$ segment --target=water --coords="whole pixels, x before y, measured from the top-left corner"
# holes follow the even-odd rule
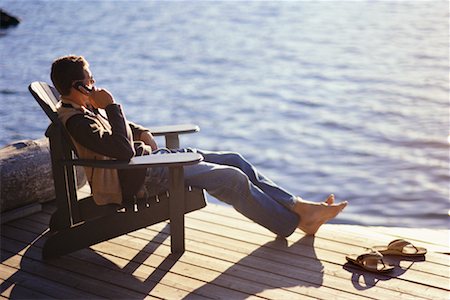
[[[449,201],[449,155],[448,78],[449,66],[448,1],[290,2],[227,2],[67,1],[2,1],[2,8],[22,18],[23,22],[16,28],[1,31],[0,42],[1,69],[0,146],[18,139],[33,139],[42,137],[48,121],[27,90],[28,83],[36,80],[49,82],[49,67],[54,58],[71,53],[83,55],[89,60],[97,85],[108,88],[123,105],[129,119],[148,126],[182,123],[196,123],[202,128],[201,134],[182,137],[182,145],[207,149],[239,151],[267,175],[287,189],[308,199],[320,201],[333,191],[339,199],[347,199],[351,205],[334,221],[340,223],[417,227],[447,228]]]

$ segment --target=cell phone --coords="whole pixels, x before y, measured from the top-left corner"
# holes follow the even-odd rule
[[[84,92],[84,93],[88,93],[92,92],[92,90],[94,89],[90,88],[82,83],[82,81],[77,81],[79,82],[75,82],[73,86],[74,88],[83,93]],[[84,88],[84,91],[83,90]]]

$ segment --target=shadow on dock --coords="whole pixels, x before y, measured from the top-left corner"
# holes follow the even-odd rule
[[[279,237],[272,241],[266,243],[255,250],[237,262],[212,281],[206,283],[201,287],[193,291],[192,294],[183,299],[193,299],[197,295],[207,294],[203,290],[211,289],[211,285],[221,285],[226,281],[226,277],[236,276],[237,272],[242,274],[242,268],[252,265],[254,281],[251,277],[242,278],[254,282],[254,286],[247,286],[247,291],[252,295],[257,295],[266,290],[270,289],[274,289],[298,287],[307,287],[318,288],[322,286],[323,278],[324,266],[317,257],[314,247],[314,236],[305,236],[289,246],[288,241],[284,238]],[[255,258],[263,257],[270,260],[272,254],[274,262],[278,260],[276,256],[283,256],[283,253],[287,254],[294,252],[300,253],[309,259],[308,269],[311,270],[312,277],[310,282],[297,279],[299,277],[291,272],[295,272],[291,266],[285,265],[286,269],[290,269],[285,276],[281,276],[275,271],[271,274],[270,265],[255,265]],[[261,278],[254,278],[260,276],[268,277],[264,280],[268,285],[262,285],[257,282],[261,282]],[[243,294],[241,298],[234,296],[233,299],[237,300],[246,299],[250,296]],[[259,269],[260,272],[254,274],[254,269]],[[305,270],[295,269],[302,273]]]
[[[159,233],[141,250],[123,266],[119,266],[116,262],[89,248],[84,249],[65,256],[44,261],[42,259],[42,248],[46,238],[47,230],[25,234],[22,230],[10,227],[3,229],[2,236],[1,263],[9,266],[10,273],[7,279],[0,284],[0,293],[7,291],[10,299],[19,299],[31,297],[35,299],[44,299],[49,297],[41,292],[50,287],[54,290],[62,290],[61,285],[71,286],[72,294],[67,293],[67,287],[60,298],[75,298],[92,297],[96,290],[102,289],[101,293],[96,295],[101,297],[106,296],[113,298],[125,296],[135,299],[137,294],[133,292],[128,295],[123,295],[123,286],[139,292],[140,297],[145,299],[177,262],[182,255],[169,254],[150,275],[144,279],[133,275],[137,269],[141,266],[161,243],[167,238],[168,225]],[[116,284],[120,290],[116,295],[113,287],[105,282]],[[26,280],[26,290],[20,284]],[[110,289],[110,295],[105,295],[105,289]]]

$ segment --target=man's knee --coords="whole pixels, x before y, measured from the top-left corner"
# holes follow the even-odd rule
[[[240,153],[236,152],[226,152],[228,153],[224,154],[226,157],[226,162],[224,162],[228,165],[234,166],[240,168],[246,161],[242,155]]]
[[[213,196],[225,202],[234,206],[242,199],[246,199],[249,195],[250,191],[248,177],[241,171],[234,167],[228,166],[215,169],[210,175],[209,180],[215,184],[208,184],[207,192]]]
[[[231,166],[227,166],[216,170],[217,174],[214,174],[220,178],[223,186],[227,188],[230,188],[234,190],[244,192],[248,190],[249,180],[248,176],[239,169]]]

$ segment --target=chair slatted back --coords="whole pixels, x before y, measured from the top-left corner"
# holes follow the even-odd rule
[[[57,117],[56,108],[57,104],[59,101],[59,94],[57,90],[53,87],[44,82],[34,82],[29,85],[29,90],[36,100],[52,122],[56,123],[58,119]]]
[[[59,222],[65,224],[62,226],[68,227],[72,224],[79,222],[78,205],[76,190],[76,181],[75,168],[72,166],[65,166],[61,161],[74,158],[75,148],[67,132],[57,116],[57,105],[59,101],[59,92],[53,87],[44,82],[34,82],[29,85],[30,92],[52,122],[47,130],[46,134],[49,138],[50,142],[50,150],[52,162],[52,169],[55,186],[55,191],[57,202],[58,210],[60,210],[60,215],[63,216]]]
[[[65,140],[66,146],[70,148],[69,150],[76,154],[77,152],[75,147],[68,133],[63,126],[60,121],[57,115],[57,107],[59,100],[60,95],[58,91],[53,87],[44,82],[34,82],[29,85],[29,90],[35,99],[51,121],[54,124],[61,127],[62,135]],[[72,159],[73,157],[71,153],[69,156],[65,156],[65,159]]]

